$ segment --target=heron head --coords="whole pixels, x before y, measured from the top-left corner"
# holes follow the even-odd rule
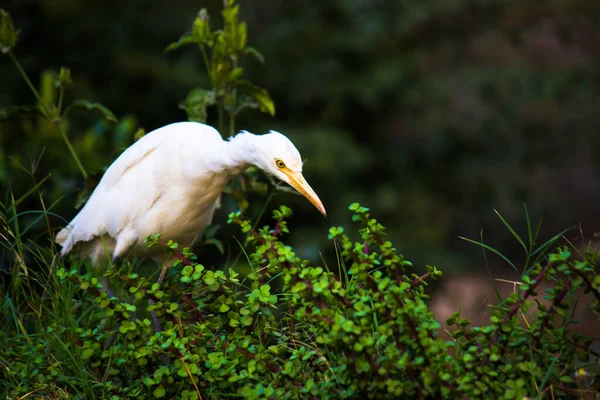
[[[279,132],[271,131],[267,134],[258,136],[260,139],[260,153],[256,162],[257,166],[270,174],[287,183],[303,195],[324,215],[326,215],[326,211],[322,203],[317,195],[304,178],[302,174],[302,160],[299,152],[292,142],[285,136]]]

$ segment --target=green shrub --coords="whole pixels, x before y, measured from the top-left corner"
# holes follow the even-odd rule
[[[284,206],[273,212],[274,225],[255,229],[239,212],[230,214],[230,223],[238,224],[245,235],[247,261],[253,271],[243,278],[232,269],[212,271],[196,261],[196,257],[172,242],[162,243],[159,236],[147,238],[148,245],[161,246],[178,257],[161,287],[141,274],[122,272],[133,267],[130,263],[105,273],[115,285],[128,290],[119,298],[108,298],[95,275],[78,271],[84,265],[75,261],[69,266],[57,260],[44,285],[46,291],[35,305],[17,301],[7,294],[3,295],[4,325],[0,339],[1,387],[9,397],[18,398],[32,392],[52,397],[81,398],[223,398],[231,395],[252,398],[440,398],[501,398],[512,399],[593,393],[594,372],[600,367],[590,339],[574,334],[569,308],[583,289],[597,296],[592,308],[599,312],[600,278],[595,272],[596,255],[577,261],[566,248],[559,248],[524,274],[520,290],[493,308],[488,325],[473,327],[456,313],[447,324],[459,326],[450,342],[439,337],[440,325],[427,307],[426,283],[442,274],[433,266],[421,277],[385,237],[385,228],[370,216],[369,209],[352,204],[353,219],[360,224],[360,239],[352,242],[340,227],[331,228],[329,235],[339,250],[338,266],[311,266],[282,241],[292,211]],[[531,298],[542,279],[555,283],[547,293],[551,306],[538,305],[533,320],[523,326],[518,315],[532,306]],[[149,311],[154,312],[161,325],[159,332],[153,329]]]

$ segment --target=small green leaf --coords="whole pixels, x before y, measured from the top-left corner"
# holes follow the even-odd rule
[[[257,101],[252,97],[244,93],[241,93],[241,94],[237,96],[237,106],[235,110],[236,115],[237,114],[242,110],[246,108],[255,109],[259,108],[259,105]]]
[[[136,141],[142,138],[146,133],[144,129],[142,128],[138,128],[134,135],[134,140]]]
[[[153,385],[155,383],[153,379],[150,377],[145,377],[142,382],[146,385],[149,386]]]
[[[246,47],[244,51],[245,54],[253,56],[256,59],[261,63],[264,64],[265,62],[263,55],[254,48],[252,47]]]
[[[232,69],[228,78],[230,82],[233,82],[239,79],[243,76],[243,68],[239,67],[235,67],[237,68]]]
[[[567,375],[564,375],[560,377],[560,381],[566,383],[570,383],[574,382],[573,378]]]
[[[256,372],[256,361],[254,360],[250,360],[248,363],[248,371],[251,375],[255,370]]]
[[[207,106],[215,104],[215,99],[214,92],[200,88],[193,88],[188,94],[185,100],[182,108],[186,111],[189,120],[202,123],[206,122],[207,114]]]
[[[12,20],[10,16],[4,9],[0,9],[0,51],[6,55],[16,44],[20,31],[16,30],[13,24]]]
[[[81,354],[81,357],[84,359],[90,359],[94,352],[94,350],[90,348],[86,348]]]
[[[275,106],[269,94],[266,89],[258,87],[254,85],[250,82],[246,80],[240,80],[233,83],[232,86],[245,93],[253,98],[257,101],[262,112],[268,113],[272,116],[276,115],[275,114]]]
[[[223,303],[220,307],[219,310],[222,313],[228,312],[230,308],[228,305]]]
[[[201,9],[197,17],[194,22],[192,29],[192,38],[195,43],[204,43],[210,34],[210,30],[208,22],[208,18],[207,14],[206,9]]]
[[[72,84],[71,73],[70,69],[63,67],[61,67],[60,72],[56,77],[55,75],[55,86],[58,88],[63,87],[63,88]]]
[[[70,110],[74,108],[83,109],[99,113],[107,120],[111,122],[117,122],[116,116],[109,110],[104,106],[98,103],[93,102],[86,100],[76,100],[64,111],[66,116]]]
[[[14,117],[34,116],[44,116],[43,111],[37,106],[13,106],[9,107],[0,109],[0,121],[7,120]]]
[[[192,36],[192,35],[188,33],[181,36],[178,41],[170,44],[165,48],[164,52],[169,52],[177,49],[181,47],[189,44],[196,43],[196,42]]]
[[[155,388],[153,392],[153,396],[157,398],[161,398],[165,396],[166,392],[165,388],[161,385],[159,385],[159,386]]]

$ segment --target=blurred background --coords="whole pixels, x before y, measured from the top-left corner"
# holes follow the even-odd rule
[[[269,90],[278,110],[274,118],[256,111],[242,112],[237,127],[259,133],[277,129],[290,137],[306,159],[305,175],[329,211],[326,220],[302,197],[280,192],[271,206],[287,203],[294,209],[289,240],[299,255],[319,264],[321,255],[335,264],[333,244],[327,240],[327,227],[338,224],[353,232],[347,206],[354,201],[371,208],[373,215],[388,228],[390,239],[414,265],[434,264],[448,275],[488,276],[488,267],[494,275],[510,277],[510,269],[496,256],[483,257],[481,249],[457,237],[481,238],[519,264],[524,251],[494,213],[495,208],[521,235],[526,235],[524,203],[534,224],[542,218],[541,242],[565,228],[577,227],[567,235],[578,246],[585,247],[579,227],[588,242],[600,228],[600,35],[600,5],[594,0],[393,1],[389,0],[343,0],[289,2],[240,1],[242,18],[248,25],[249,44],[264,54],[265,65],[248,58],[243,65],[250,81]],[[71,69],[74,85],[68,96],[101,102],[119,118],[118,124],[107,123],[94,114],[78,114],[69,120],[68,133],[87,171],[101,173],[132,140],[138,127],[149,131],[187,117],[179,105],[192,87],[209,87],[199,51],[193,45],[167,54],[164,48],[189,29],[200,8],[207,7],[213,28],[219,27],[222,1],[110,0],[5,0],[3,4],[21,33],[15,54],[45,96],[54,96],[50,71],[57,72],[62,65]],[[12,119],[0,124],[0,181],[5,199],[10,188],[18,197],[51,172],[43,186],[45,206],[54,204],[52,211],[68,220],[75,215],[78,193],[86,185],[59,135],[43,121]],[[0,107],[34,103],[35,99],[7,56],[0,57]],[[235,252],[237,230],[224,226],[230,207],[226,204],[214,221],[222,225],[216,236]],[[20,212],[42,208],[35,197],[22,204]],[[200,250],[208,259],[224,259],[205,245]],[[54,216],[56,227],[65,222]]]

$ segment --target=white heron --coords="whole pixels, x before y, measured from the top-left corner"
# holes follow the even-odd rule
[[[263,135],[256,135],[243,131],[225,142],[217,130],[207,125],[193,122],[181,122],[171,124],[150,132],[124,151],[107,170],[85,205],[70,223],[56,235],[56,242],[62,246],[61,255],[65,255],[73,250],[84,256],[90,256],[95,264],[108,259],[108,254],[114,260],[131,252],[137,256],[154,258],[163,265],[159,281],[163,278],[167,267],[168,255],[156,246],[149,249],[143,240],[149,235],[158,233],[184,246],[189,246],[197,235],[211,223],[217,199],[232,176],[240,173],[253,165],[287,183],[301,193],[325,216],[326,211],[319,198],[303,177],[301,156],[296,148],[287,137],[280,133],[272,131]]]

